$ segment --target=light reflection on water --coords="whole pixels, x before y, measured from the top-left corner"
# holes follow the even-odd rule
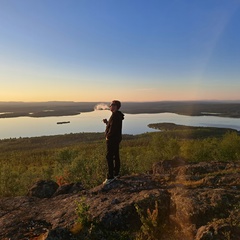
[[[104,132],[105,128],[105,125],[102,121],[103,118],[109,118],[112,112],[105,110],[83,113],[79,114],[81,115],[57,117],[33,118],[29,117],[9,118],[0,119],[0,139],[6,138],[23,137],[28,137],[48,135],[54,135],[70,133],[89,132]],[[231,128],[240,130],[240,119],[224,118],[212,116],[186,116],[169,113],[158,113],[156,114],[125,114],[125,119],[123,123],[123,134],[138,134],[146,132],[152,132],[157,130],[152,129],[147,126],[150,123],[170,122],[183,125],[196,126],[205,126]],[[57,122],[65,122],[70,120],[70,124],[57,124]]]

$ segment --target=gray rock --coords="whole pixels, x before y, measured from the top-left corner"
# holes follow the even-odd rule
[[[59,186],[57,190],[56,191],[53,196],[57,196],[63,194],[68,194],[73,186],[75,184],[73,183],[69,184],[66,184]]]
[[[59,187],[57,183],[51,180],[41,180],[37,182],[29,189],[28,194],[28,196],[33,197],[44,198],[48,198],[52,197],[54,193],[55,193],[58,188]]]
[[[57,196],[63,194],[74,194],[78,193],[83,190],[84,190],[84,188],[82,184],[83,183],[78,182],[76,183],[65,184],[63,185],[58,187],[58,188],[54,194],[53,196]]]

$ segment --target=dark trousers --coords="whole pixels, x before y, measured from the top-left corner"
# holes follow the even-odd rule
[[[108,171],[107,178],[110,179],[115,178],[113,177],[119,175],[120,167],[120,162],[119,149],[120,141],[116,140],[108,140],[106,141],[107,145],[107,152],[106,157],[108,165]]]

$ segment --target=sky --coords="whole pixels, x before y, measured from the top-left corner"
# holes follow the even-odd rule
[[[124,101],[207,100],[240,100],[240,0],[66,0],[0,0],[0,101],[91,101],[110,101],[115,98]]]

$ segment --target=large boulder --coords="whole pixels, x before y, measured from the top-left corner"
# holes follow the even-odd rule
[[[54,193],[55,193],[59,186],[57,183],[51,180],[40,180],[34,184],[29,190],[28,192],[28,196],[42,198],[48,198],[52,197]]]

